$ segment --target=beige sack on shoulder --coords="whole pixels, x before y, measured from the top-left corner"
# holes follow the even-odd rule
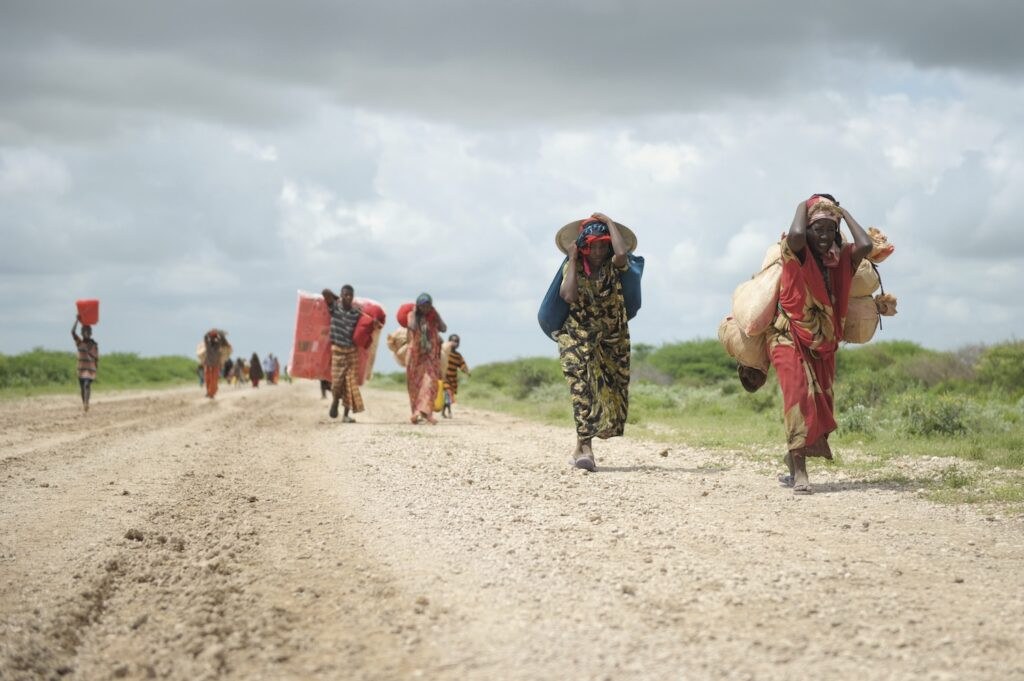
[[[757,336],[766,331],[775,318],[782,270],[781,255],[781,245],[775,244],[768,249],[760,272],[756,273],[751,279],[739,285],[733,293],[732,315],[741,330],[748,336]]]
[[[407,362],[408,338],[408,332],[405,327],[401,327],[396,330],[387,336],[386,341],[388,347],[391,351],[396,361],[400,366],[405,367]]]
[[[878,273],[870,261],[864,258],[861,262],[852,280],[850,293],[851,297],[856,297],[871,296],[880,286],[880,278]]]
[[[718,328],[718,337],[724,349],[732,357],[741,365],[758,369],[768,374],[770,363],[765,334],[752,337],[744,334],[733,317],[727,316],[720,324]]]
[[[877,329],[879,321],[879,316],[874,299],[870,296],[850,297],[847,315],[844,327],[843,340],[849,343],[859,344],[866,343],[872,339]]]

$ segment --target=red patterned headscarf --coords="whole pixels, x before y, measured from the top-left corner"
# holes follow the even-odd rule
[[[820,219],[829,219],[833,221],[838,225],[842,217],[842,211],[838,204],[825,197],[815,195],[806,201],[807,213],[807,224],[809,225]]]
[[[586,218],[580,221],[580,231],[576,241],[578,251],[583,257],[583,264],[585,273],[589,276],[591,273],[589,262],[587,259],[591,251],[592,244],[599,241],[611,242],[611,237],[606,224],[592,218]]]

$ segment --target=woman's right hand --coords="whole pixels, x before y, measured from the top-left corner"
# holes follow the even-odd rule
[[[569,247],[567,253],[568,258],[570,262],[575,262],[578,257],[578,248],[574,241]]]

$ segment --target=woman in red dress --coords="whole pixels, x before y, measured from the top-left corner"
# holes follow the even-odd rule
[[[407,383],[411,409],[410,421],[416,425],[422,419],[433,425],[437,425],[437,421],[433,416],[433,407],[441,374],[440,364],[441,346],[441,339],[439,334],[447,331],[447,326],[433,306],[431,295],[424,293],[417,298],[415,305],[407,304],[400,307],[397,316],[397,321],[408,329],[408,352],[406,365]]]
[[[788,235],[781,243],[782,272],[777,317],[767,336],[768,347],[783,395],[784,421],[788,439],[788,452],[785,459],[790,474],[779,477],[783,484],[792,485],[795,494],[809,494],[811,490],[806,468],[806,456],[832,457],[827,437],[835,429],[833,385],[835,374],[835,353],[842,338],[852,279],[860,263],[872,250],[872,240],[862,227],[829,195],[815,195],[799,204]],[[845,243],[839,231],[840,220],[845,220],[853,237],[854,244]]]

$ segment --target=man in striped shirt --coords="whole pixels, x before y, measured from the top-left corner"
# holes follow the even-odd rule
[[[327,288],[322,292],[330,313],[331,367],[332,403],[328,413],[331,418],[337,418],[339,402],[344,405],[343,422],[348,423],[356,422],[349,414],[364,411],[364,406],[357,382],[358,358],[358,349],[353,340],[353,335],[362,312],[361,308],[353,303],[355,289],[346,283],[341,289],[341,297],[337,296]]]
[[[77,330],[81,319],[77,316],[71,332],[77,349],[77,368],[84,411],[88,412],[91,393],[91,383],[96,379],[99,357],[98,344],[92,337],[92,330],[90,325],[82,325],[82,337],[78,336]]]

